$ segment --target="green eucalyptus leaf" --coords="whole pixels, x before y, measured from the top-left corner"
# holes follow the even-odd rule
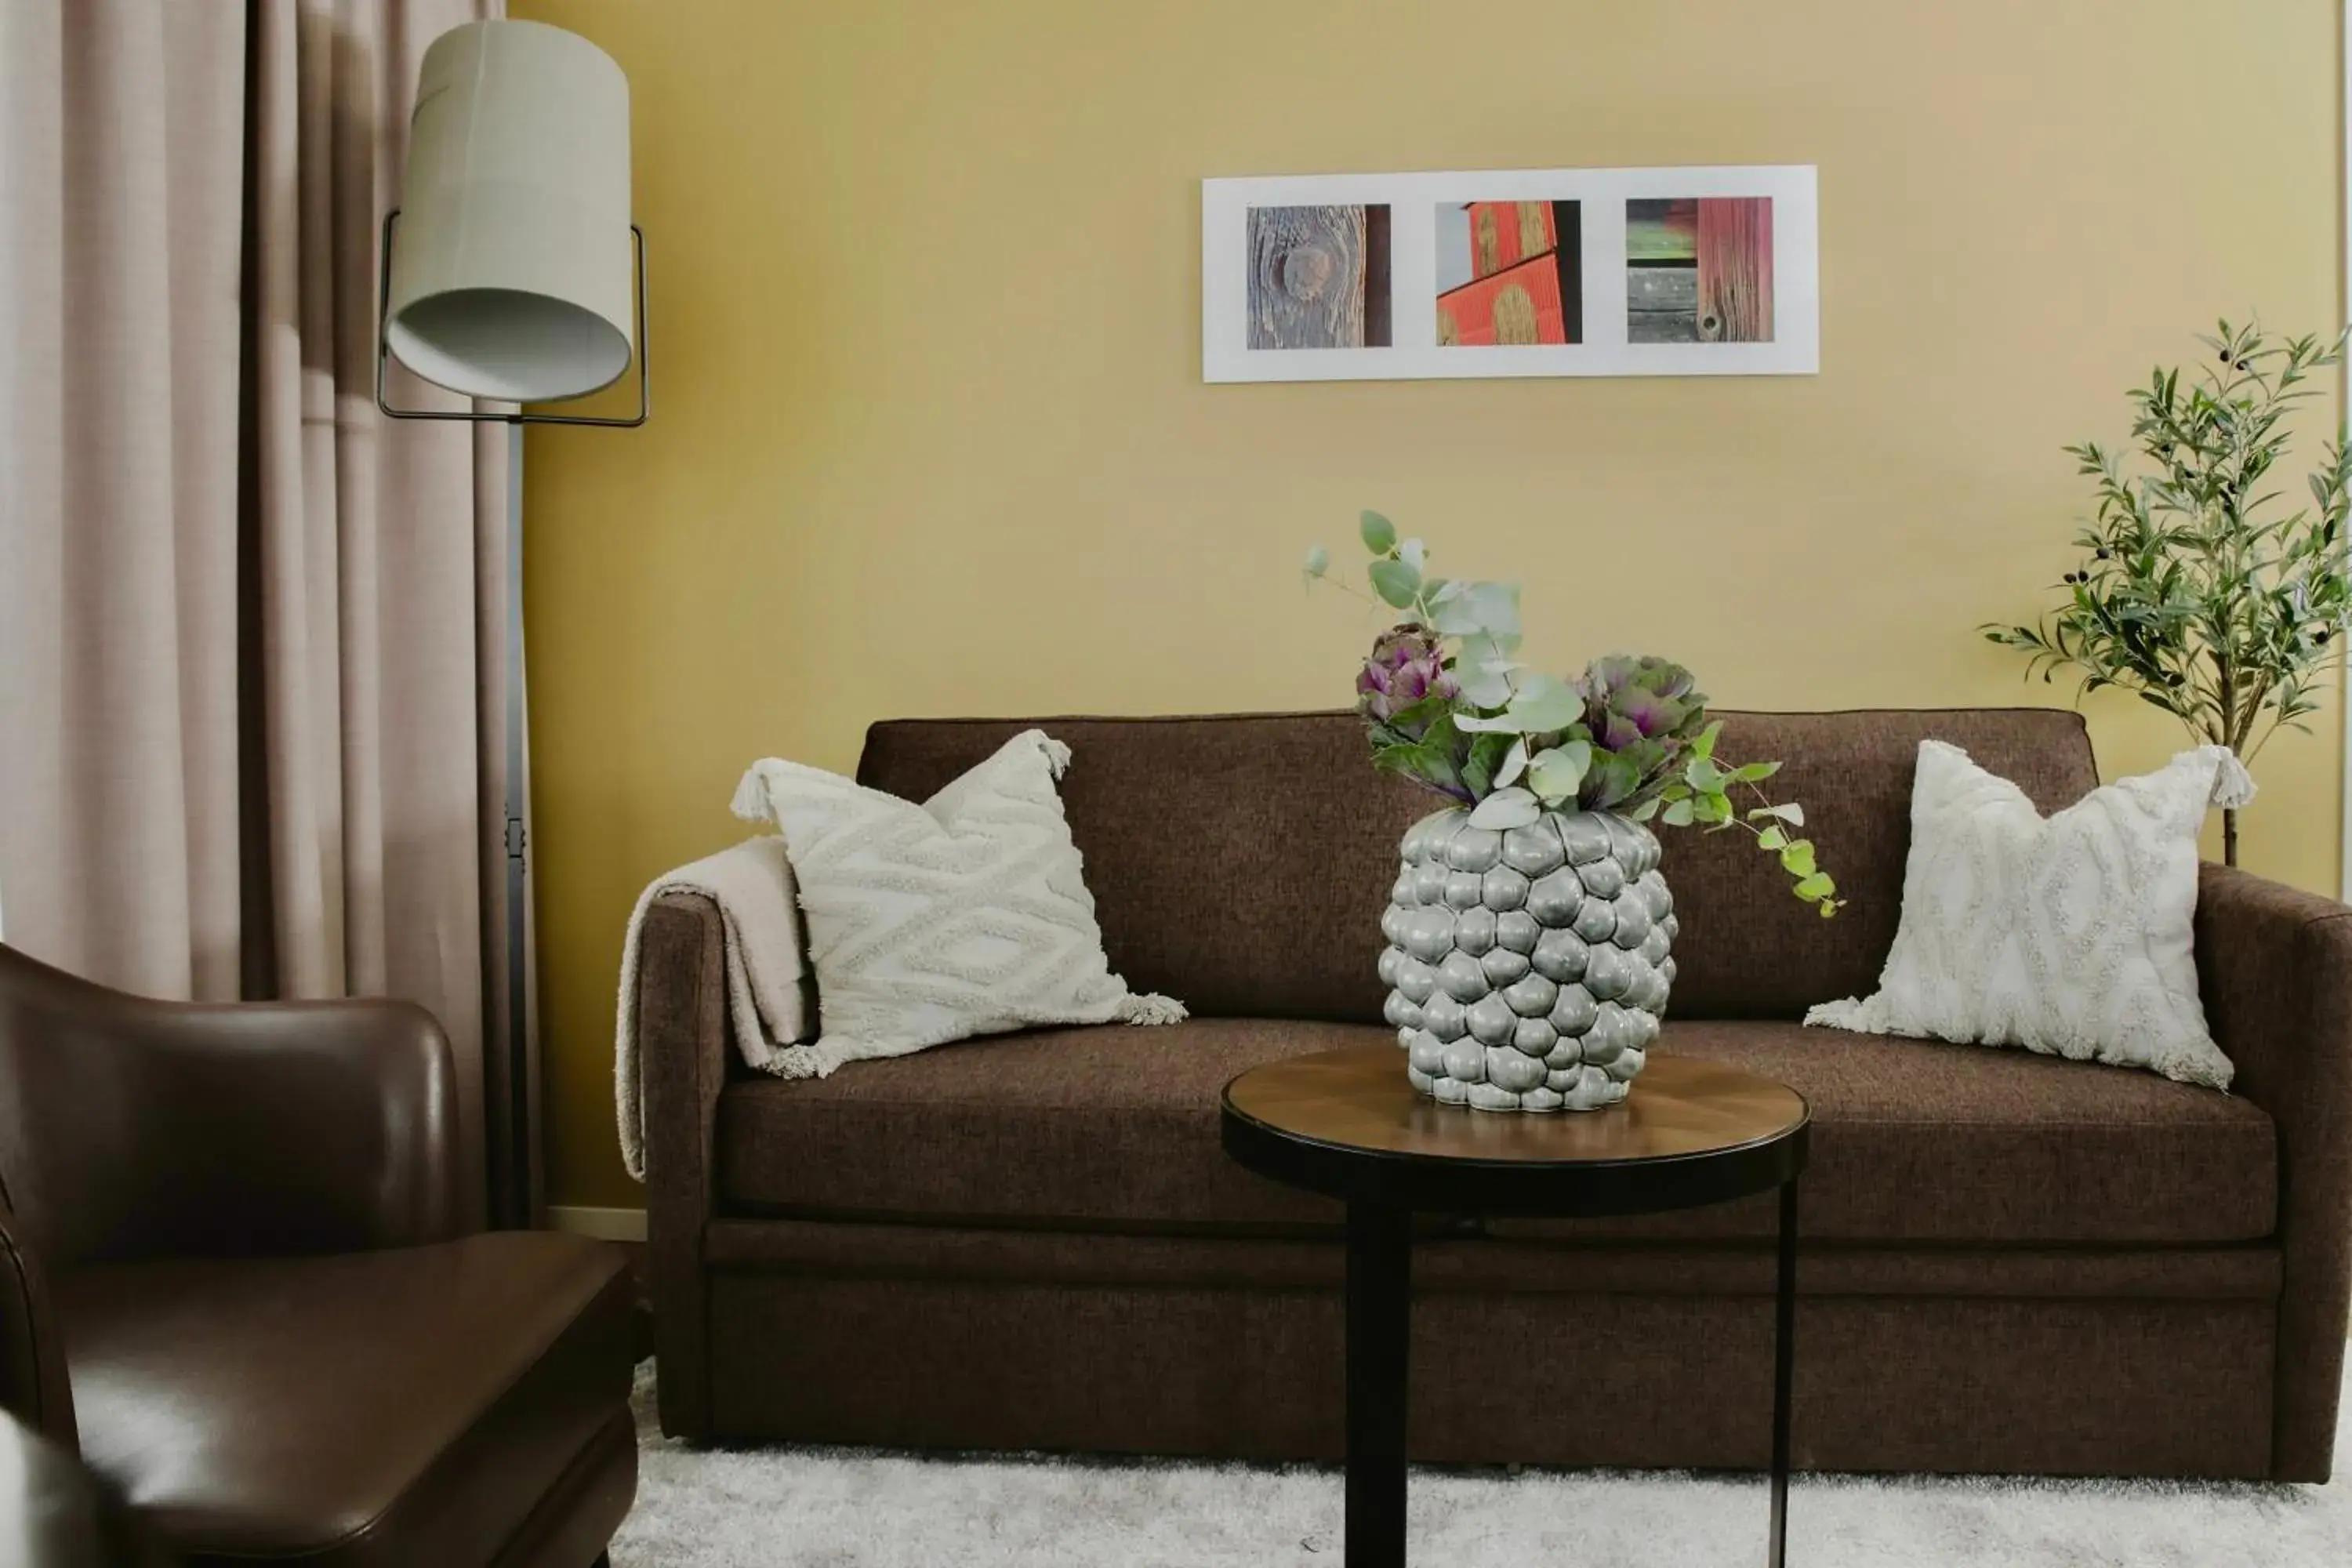
[[[1684,776],[1689,785],[1702,795],[1720,789],[1726,776],[1722,770],[1710,759],[1703,756],[1693,756],[1685,766]]]
[[[1772,776],[1781,770],[1782,764],[1778,762],[1755,762],[1736,766],[1727,776],[1731,783],[1755,783]]]
[[[1834,882],[1827,875],[1817,872],[1799,879],[1793,888],[1796,896],[1808,901],[1815,901],[1828,897],[1835,891]]]
[[[1519,585],[1516,583],[1480,582],[1472,585],[1466,596],[1477,617],[1479,628],[1496,637],[1516,637],[1521,630],[1519,613]]]
[[[1444,584],[1443,592],[1432,595],[1428,600],[1433,629],[1445,636],[1469,637],[1480,633],[1481,627],[1466,590],[1467,585],[1457,580],[1451,580]]]
[[[1319,579],[1325,576],[1328,570],[1329,557],[1328,550],[1319,543],[1307,548],[1303,562],[1303,570],[1307,577]]]
[[[1808,839],[1796,839],[1784,846],[1780,852],[1780,864],[1791,876],[1802,878],[1815,874],[1814,846]]]
[[[1527,742],[1523,735],[1514,739],[1493,774],[1496,786],[1508,786],[1517,783],[1529,765],[1530,761]]]
[[[1360,535],[1366,549],[1374,555],[1386,556],[1397,544],[1397,532],[1392,523],[1383,514],[1367,509],[1361,512],[1360,521]]]
[[[1675,826],[1690,826],[1695,820],[1695,801],[1685,798],[1664,805],[1661,819],[1665,825]]]
[[[1766,827],[1759,832],[1758,838],[1759,847],[1765,851],[1777,851],[1786,847],[1789,842],[1786,833],[1777,826]]]
[[[1414,604],[1420,589],[1419,573],[1401,561],[1381,559],[1371,562],[1368,569],[1371,584],[1383,601],[1399,609],[1411,608]]]
[[[1724,726],[1723,721],[1717,720],[1708,723],[1693,741],[1691,750],[1696,756],[1702,758],[1711,758]]]
[[[1580,718],[1583,709],[1582,699],[1566,683],[1547,675],[1538,673],[1526,676],[1518,684],[1508,710],[1525,731],[1538,733],[1562,730]]]
[[[1549,805],[1575,798],[1592,761],[1590,743],[1580,741],[1539,751],[1530,758],[1528,772],[1528,785]]]
[[[1632,808],[1627,814],[1631,820],[1639,823],[1646,823],[1657,815],[1660,809],[1660,803],[1654,796],[1643,801]]]

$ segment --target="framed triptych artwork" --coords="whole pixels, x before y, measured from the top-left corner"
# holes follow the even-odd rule
[[[1819,288],[1815,169],[1809,165],[1522,171],[1212,179],[1202,185],[1202,375],[1210,382],[1522,376],[1814,374],[1818,369]]]

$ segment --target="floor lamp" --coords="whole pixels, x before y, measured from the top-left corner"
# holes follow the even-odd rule
[[[508,1159],[490,1173],[493,1224],[528,1226],[538,1220],[529,1034],[521,555],[522,426],[550,424],[635,427],[650,414],[644,234],[631,220],[627,79],[611,58],[582,37],[545,24],[495,19],[452,28],[430,44],[421,66],[400,205],[386,215],[382,229],[376,404],[386,417],[505,423],[510,428],[507,581],[504,648],[508,1014],[504,1051],[485,1053],[485,1117],[503,1126]],[[443,412],[394,406],[386,394],[388,361],[394,357],[424,380],[475,399],[513,405],[504,412]],[[579,398],[618,382],[635,360],[638,406],[625,417],[526,412],[523,405]]]

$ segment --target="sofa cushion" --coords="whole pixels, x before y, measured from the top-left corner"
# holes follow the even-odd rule
[[[1073,750],[1062,799],[1094,898],[1110,965],[1135,989],[1173,994],[1196,1014],[1377,1021],[1381,1015],[1378,918],[1395,878],[1402,832],[1441,802],[1370,767],[1360,724],[1350,712],[1337,711],[1141,719],[897,720],[869,729],[857,782],[919,801],[1026,728],[1039,726]],[[1919,741],[1942,738],[2021,786],[2044,814],[2071,804],[2098,783],[2081,716],[2053,709],[1721,713],[1725,756],[1784,760],[1774,798],[1798,800],[1850,907],[1829,922],[1789,895],[1787,877],[1743,835],[1661,834],[1681,925],[1674,1009],[1681,1016],[1799,1017],[1808,1005],[1873,990],[1897,927],[1907,846],[1911,786]]]
[[[1244,1173],[1222,1153],[1217,1121],[1218,1091],[1228,1079],[1257,1063],[1345,1045],[1394,1042],[1386,1027],[1217,1017],[1150,1031],[1111,1026],[1036,1032],[847,1068],[827,1079],[735,1081],[719,1105],[717,1163],[722,1203],[733,1211],[964,1224],[1233,1231],[1336,1225],[1338,1205]],[[1860,1040],[1780,1022],[1669,1022],[1655,1048],[1732,1062],[1795,1086],[1812,1106],[1811,1167],[1802,1187],[1803,1232],[1814,1237],[1961,1242],[2230,1242],[2268,1236],[2275,1211],[2275,1148],[2269,1117],[2246,1100],[2098,1065],[1908,1040]],[[1589,1226],[1493,1221],[1494,1230],[1629,1232],[1664,1237],[1769,1236],[1775,1211],[1768,1199]]]
[[[618,1249],[569,1235],[500,1233],[423,1247],[326,1257],[112,1264],[75,1270],[57,1282],[82,1452],[173,1543],[195,1560],[261,1558],[335,1565],[488,1562],[513,1537],[532,1508],[625,1408],[632,1370],[632,1286]]]

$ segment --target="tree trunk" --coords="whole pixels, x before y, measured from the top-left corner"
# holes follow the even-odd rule
[[[2236,808],[2223,808],[2224,838],[2224,864],[2235,868],[2238,863],[2238,834],[2237,822],[2238,813]]]

